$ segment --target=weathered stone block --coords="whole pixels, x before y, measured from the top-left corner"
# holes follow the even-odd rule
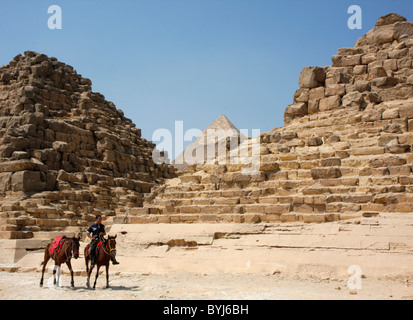
[[[291,205],[289,204],[278,204],[265,207],[264,213],[274,214],[280,214],[287,213],[291,211]]]
[[[348,56],[352,55],[356,55],[363,54],[364,52],[364,50],[360,48],[352,48],[348,47],[350,48],[339,48],[337,51],[337,55]]]
[[[327,216],[322,214],[310,214],[308,215],[302,215],[302,218],[305,223],[322,223],[326,222],[327,218]]]
[[[4,173],[0,173],[0,191],[2,191],[2,192],[11,190],[11,182],[12,172],[2,172]]]
[[[319,100],[325,97],[325,88],[323,87],[316,87],[318,88],[314,88],[309,91],[309,100]]]
[[[397,59],[397,70],[401,70],[405,68],[407,68],[411,69],[413,66],[413,61],[412,57],[404,57],[406,58]]]
[[[377,78],[383,77],[387,77],[388,75],[384,67],[372,67],[374,68],[369,68],[369,77],[368,75],[369,80],[371,80]]]
[[[351,92],[345,95],[342,99],[342,103],[344,107],[350,107],[357,106],[359,107],[363,101],[363,96],[361,92],[355,91],[356,92]]]
[[[319,146],[323,144],[323,141],[321,137],[310,137],[306,139],[306,145],[309,146]]]
[[[265,171],[272,171],[280,169],[278,163],[272,162],[261,162],[260,166],[260,170]]]
[[[331,59],[332,59],[332,66],[335,67],[342,67],[343,56],[341,55],[333,55]]]
[[[361,57],[361,61],[362,65],[367,65],[375,61],[377,57],[375,53],[368,53],[370,54],[366,54]]]
[[[336,168],[330,167],[332,168],[315,168],[311,170],[311,174],[313,179],[315,180],[320,179],[332,179],[341,177],[341,171],[337,168]]]
[[[340,166],[341,166],[341,160],[336,158],[331,158],[329,159],[322,159],[321,162],[321,166],[323,167]]]
[[[383,66],[386,71],[397,71],[398,67],[397,66],[397,60],[395,59],[389,59],[384,61]]]
[[[380,77],[372,80],[372,84],[375,86],[379,87],[386,86],[393,86],[398,84],[399,82],[400,81],[396,78],[392,77]]]
[[[356,65],[358,66],[354,66],[353,73],[356,76],[365,76],[363,75],[367,74],[367,66],[365,65]]]
[[[308,114],[307,104],[302,102],[300,103],[298,103],[287,106],[285,113],[287,115],[292,117],[303,116],[307,114]]]
[[[407,48],[402,48],[404,49],[394,50],[390,51],[388,55],[389,59],[400,59],[404,57],[408,56],[409,52],[409,49]]]
[[[294,94],[294,102],[308,102],[309,98],[309,89],[307,88],[299,88]]]
[[[322,86],[325,80],[326,76],[325,71],[323,68],[317,67],[305,67],[301,72],[299,78],[299,84],[300,88],[314,88],[320,86]]]
[[[359,80],[354,83],[354,89],[359,92],[370,91],[371,89],[371,83],[369,81]]]
[[[361,62],[361,54],[356,54],[358,55],[344,56],[341,63],[343,67],[348,66],[353,66],[353,67],[360,64]]]
[[[46,176],[44,172],[34,171],[19,171],[12,175],[12,191],[35,192],[40,192],[46,190]]]
[[[334,109],[339,107],[341,103],[341,97],[338,95],[334,95],[336,96],[332,96],[325,98],[321,99],[319,102],[319,110],[321,111],[325,111]]]
[[[336,96],[334,95],[344,96],[346,92],[345,85],[346,84],[332,84],[334,85],[327,86],[325,89],[325,96],[329,97],[330,96]]]

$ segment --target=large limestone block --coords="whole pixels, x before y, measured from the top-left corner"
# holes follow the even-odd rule
[[[326,74],[324,68],[316,67],[305,67],[301,72],[299,78],[299,84],[300,88],[314,88],[320,86],[322,86],[325,80],[326,76]]]
[[[306,103],[301,102],[299,103],[298,103],[287,106],[285,113],[286,114],[293,117],[300,116],[302,116],[308,114],[307,105]]]
[[[44,172],[36,171],[29,171],[25,170],[27,171],[23,171],[15,172],[12,176],[12,187],[13,191],[34,192],[40,192],[46,190],[46,175]]]
[[[318,179],[332,179],[341,177],[341,172],[338,168],[332,167],[328,168],[316,168],[311,170],[311,174],[313,179],[317,180]]]
[[[10,190],[10,181],[12,174],[11,172],[2,172],[4,173],[0,173],[0,191],[6,191]]]
[[[336,96],[332,96],[325,98],[321,99],[319,103],[319,109],[320,111],[324,111],[334,109],[339,107],[341,102],[341,97],[338,95],[334,95]]]

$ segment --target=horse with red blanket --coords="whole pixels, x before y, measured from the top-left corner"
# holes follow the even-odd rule
[[[72,269],[71,262],[72,254],[76,260],[79,256],[80,240],[80,236],[71,238],[67,238],[66,236],[58,236],[52,241],[48,244],[45,250],[42,272],[42,278],[41,276],[40,286],[43,287],[43,281],[45,269],[48,261],[51,257],[55,262],[55,266],[58,266],[60,269],[61,264],[66,263],[70,271],[71,275],[71,286],[73,289],[74,285],[73,271]],[[53,271],[54,285],[56,284],[56,276],[55,278],[56,271],[56,267]]]

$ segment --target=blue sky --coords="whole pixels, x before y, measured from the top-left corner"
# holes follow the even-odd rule
[[[173,132],[175,120],[184,120],[184,131],[193,128],[204,129],[223,113],[240,129],[260,129],[262,133],[283,125],[283,116],[286,106],[292,103],[293,94],[298,88],[298,76],[304,66],[320,66],[331,65],[331,57],[341,47],[352,47],[357,39],[373,27],[380,16],[393,12],[404,15],[409,21],[413,21],[413,0],[375,1],[326,1],[224,0],[48,0],[3,0],[0,9],[0,28],[2,43],[0,50],[0,64],[7,64],[14,56],[27,50],[44,53],[74,67],[79,74],[92,80],[92,91],[101,93],[126,114],[142,131],[143,136],[151,141],[155,129],[166,128]],[[355,4],[362,8],[362,30],[351,30],[347,27],[348,7]],[[47,26],[49,5],[61,6],[63,22],[61,30],[50,30]]]

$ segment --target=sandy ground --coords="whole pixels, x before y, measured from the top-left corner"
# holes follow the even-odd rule
[[[400,280],[376,280],[362,279],[361,289],[355,290],[349,290],[346,281],[309,279],[292,279],[279,274],[271,275],[243,274],[148,274],[124,273],[112,274],[110,278],[110,289],[105,288],[106,281],[104,273],[99,276],[96,290],[86,288],[86,276],[75,276],[75,289],[70,289],[70,276],[66,274],[61,274],[60,287],[54,287],[51,272],[45,275],[44,287],[39,286],[40,272],[28,272],[20,273],[0,272],[0,300],[32,300],[55,299],[88,300],[104,299],[117,300],[244,300],[317,300],[330,299],[334,300],[399,299],[413,300],[413,283]]]

